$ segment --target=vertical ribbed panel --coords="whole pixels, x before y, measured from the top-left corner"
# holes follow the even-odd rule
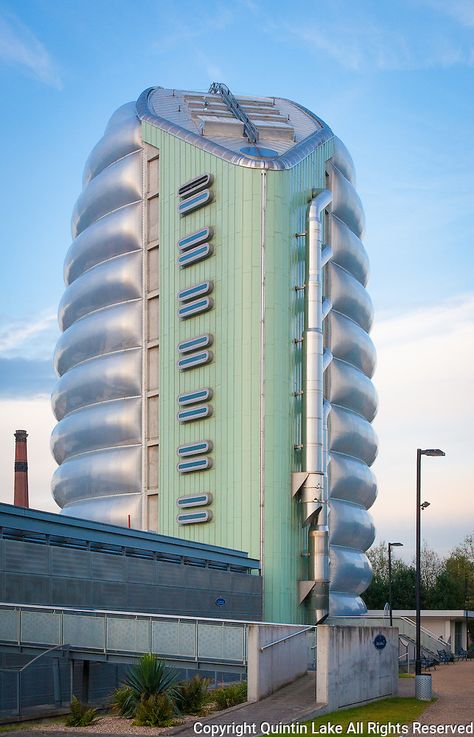
[[[307,530],[302,526],[299,506],[291,496],[291,472],[301,470],[301,450],[293,446],[301,444],[301,396],[294,396],[302,387],[302,344],[292,342],[302,336],[304,327],[304,292],[294,287],[304,285],[306,276],[306,241],[304,234],[312,189],[325,187],[324,163],[333,153],[332,142],[327,142],[292,169],[284,172],[267,172],[267,193],[265,255],[265,520],[264,532],[265,618],[278,621],[305,622],[309,613],[297,603],[297,581],[307,577],[307,560],[302,554],[307,547]]]
[[[289,495],[291,471],[301,469],[301,433],[301,398],[292,394],[302,387],[301,345],[291,342],[303,334],[304,294],[293,287],[304,284],[306,272],[306,241],[294,235],[305,231],[308,205],[313,189],[326,187],[325,169],[334,149],[330,141],[289,171],[262,173],[231,165],[145,123],[144,139],[161,150],[160,301],[160,531],[202,541],[238,547],[258,556],[262,548],[265,583],[265,618],[303,622],[309,614],[297,604],[296,582],[305,577],[306,532],[301,528],[298,509]],[[332,596],[333,612],[355,613],[360,607],[358,596],[368,582],[364,553],[373,531],[362,502],[369,507],[375,495],[375,483],[365,461],[356,457],[358,444],[367,462],[376,442],[369,423],[376,409],[376,396],[368,376],[373,368],[373,348],[366,333],[372,318],[371,302],[362,286],[366,279],[367,257],[358,236],[341,220],[343,216],[360,235],[363,219],[357,196],[346,179],[334,196],[340,224],[334,261],[328,268],[327,292],[338,308],[326,320],[333,326],[336,359],[326,378],[326,394],[335,404],[332,444],[339,447],[330,486],[341,500],[332,505],[331,550],[348,542],[347,529],[350,510],[344,499],[354,502],[350,551],[344,551],[343,564],[333,551],[334,584],[347,588],[345,600]],[[184,182],[207,171],[214,175],[214,203],[183,219],[176,216],[177,188]],[[214,227],[214,256],[182,271],[176,267],[176,240],[206,225]],[[214,309],[185,323],[176,319],[176,291],[211,278],[214,282]],[[176,394],[208,386],[214,390],[212,418],[180,427],[176,420]],[[181,340],[205,333],[214,334],[213,363],[187,372],[176,372],[176,344]],[[206,437],[214,442],[212,470],[180,476],[175,469],[177,445]],[[176,524],[176,496],[212,492],[214,520],[206,525],[181,528]],[[260,328],[262,217],[262,178],[266,180],[265,244],[265,304],[264,353],[260,352]],[[264,479],[264,522],[262,539],[259,531],[260,474]],[[263,422],[260,426],[260,370],[264,370]],[[259,457],[260,428],[264,433],[264,457]],[[358,433],[357,444],[351,444],[351,432]],[[346,564],[353,559],[352,574]]]
[[[60,376],[52,396],[54,411],[59,422],[52,435],[52,449],[59,466],[53,477],[52,488],[54,498],[68,514],[127,526],[129,514],[132,526],[141,527],[141,480],[142,436],[141,426],[142,386],[142,188],[143,174],[141,135],[134,102],[118,109],[109,122],[104,136],[92,152],[85,166],[83,190],[75,206],[72,221],[73,241],[65,260],[66,289],[59,308],[59,322],[64,332],[58,342],[55,361]]]
[[[160,428],[159,529],[161,533],[248,551],[253,556],[259,557],[259,416],[260,354],[259,346],[261,173],[257,171],[234,166],[144,122],[142,139],[160,150]],[[176,211],[179,186],[204,172],[213,174],[213,203],[181,218]],[[177,240],[207,225],[213,226],[213,256],[181,270],[177,265]],[[177,317],[177,291],[207,280],[213,281],[214,309],[183,321]],[[208,333],[213,336],[213,362],[187,371],[179,371],[176,366],[178,342]],[[213,390],[211,418],[180,424],[176,419],[178,394],[207,387]],[[212,492],[212,521],[205,524],[180,526],[176,521],[177,497]],[[181,474],[176,469],[178,447],[202,439],[212,440],[214,447],[211,456],[214,465],[210,470]]]
[[[301,525],[297,504],[290,498],[291,471],[301,471],[302,415],[302,344],[292,342],[301,338],[304,328],[304,285],[306,278],[306,232],[308,208],[313,189],[331,188],[325,177],[334,149],[330,141],[288,172],[268,172],[267,177],[267,216],[265,288],[265,526],[264,530],[265,616],[292,621],[311,621],[312,613],[296,603],[296,582],[307,577],[307,559],[302,555],[307,547],[307,532]],[[368,585],[370,572],[364,552],[373,540],[373,526],[367,511],[376,495],[375,481],[369,466],[375,454],[376,438],[369,424],[376,412],[377,396],[370,379],[375,361],[374,349],[367,332],[372,320],[372,304],[363,286],[367,279],[367,256],[359,237],[340,219],[336,239],[330,226],[337,218],[329,217],[324,242],[334,242],[334,258],[326,269],[325,296],[332,300],[335,308],[328,316],[325,343],[336,355],[325,375],[325,396],[334,406],[329,444],[343,452],[332,452],[329,468],[330,500],[331,614],[360,614],[365,609],[359,595]],[[358,197],[347,179],[335,189],[335,210],[360,229],[363,219]],[[337,158],[347,173],[353,173],[353,165],[341,156],[348,156],[342,144],[337,142]]]

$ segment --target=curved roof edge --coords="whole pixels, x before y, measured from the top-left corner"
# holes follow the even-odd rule
[[[137,114],[140,120],[148,122],[173,135],[235,165],[265,170],[286,170],[295,166],[321,145],[336,137],[328,125],[305,107],[292,101],[299,109],[317,121],[322,128],[298,143],[286,153],[278,157],[265,159],[249,158],[232,151],[211,140],[190,131],[152,112],[149,105],[149,96],[159,87],[151,87],[144,90],[139,97],[136,104]]]

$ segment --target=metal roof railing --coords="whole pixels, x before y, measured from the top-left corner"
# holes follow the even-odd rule
[[[248,139],[252,143],[257,144],[259,137],[258,130],[241,107],[235,97],[229,89],[224,83],[213,82],[210,86],[209,90],[209,94],[217,94],[221,96],[230,112],[244,124],[244,131]]]

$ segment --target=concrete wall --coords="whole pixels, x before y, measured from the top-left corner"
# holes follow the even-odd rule
[[[354,704],[358,704],[388,696],[396,695],[398,684],[398,632],[396,628],[383,627],[337,626],[323,625],[317,627],[317,702],[327,705],[326,710],[331,711]],[[386,647],[379,651],[374,644],[376,635],[383,635],[386,639]]]
[[[248,625],[247,645],[248,651],[248,701],[256,702],[305,674],[308,668],[309,654],[309,631],[300,626],[282,625]],[[264,646],[278,642],[270,647]]]

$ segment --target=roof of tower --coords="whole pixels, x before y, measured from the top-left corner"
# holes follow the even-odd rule
[[[331,129],[319,118],[301,105],[283,98],[267,97],[234,96],[225,85],[214,83],[208,93],[154,87],[144,91],[137,101],[137,110],[139,117],[170,133],[235,164],[249,167],[281,170],[291,168],[318,146],[334,137]]]

